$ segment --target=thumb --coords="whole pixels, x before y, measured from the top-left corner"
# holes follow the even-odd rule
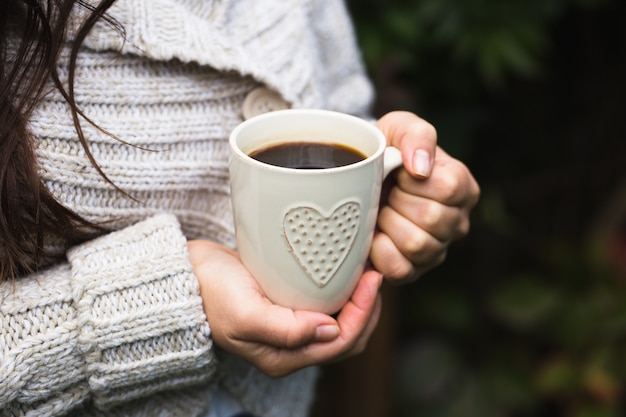
[[[389,145],[400,149],[403,157],[404,166],[411,175],[420,178],[425,178],[429,177],[432,171],[433,163],[437,146],[437,133],[434,126],[411,112],[401,111],[394,111],[386,114],[378,120],[377,125],[386,137]]]
[[[293,349],[315,342],[327,342],[336,339],[340,333],[340,329],[335,319],[327,315],[311,311],[295,311],[272,303],[268,300],[263,309],[256,309],[254,314],[246,321],[245,327],[241,329],[241,339],[269,345],[279,348]]]

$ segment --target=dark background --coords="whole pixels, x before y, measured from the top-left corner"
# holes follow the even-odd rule
[[[368,70],[378,89],[375,115],[398,109],[414,111],[437,126],[440,146],[467,164],[482,187],[481,201],[473,213],[471,234],[451,247],[446,263],[411,285],[384,289],[385,310],[378,331],[363,355],[322,370],[315,416],[438,417],[612,417],[625,416],[626,348],[626,1],[618,0],[353,0],[349,3]]]

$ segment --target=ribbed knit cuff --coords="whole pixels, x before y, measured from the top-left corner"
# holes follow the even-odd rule
[[[75,348],[78,335],[75,310],[71,294],[69,264],[60,264],[41,272],[18,280],[0,282],[0,416],[18,416],[33,415],[44,416],[61,415],[64,410],[72,409],[87,400],[90,396],[83,355]]]
[[[210,331],[203,311],[197,282],[188,259],[186,241],[174,216],[159,215],[122,230],[115,232],[72,249],[68,254],[72,272],[72,285],[77,307],[79,330],[78,343],[85,356],[90,387],[97,405],[106,408],[162,390],[176,388],[208,380],[214,372],[214,360],[211,348]]]

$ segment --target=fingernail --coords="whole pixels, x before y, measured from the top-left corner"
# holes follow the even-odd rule
[[[316,328],[316,340],[321,342],[330,341],[336,339],[340,333],[340,328],[336,325],[321,325]]]
[[[416,174],[423,176],[429,176],[431,172],[432,166],[430,154],[426,151],[421,149],[415,151],[413,160],[413,164]]]

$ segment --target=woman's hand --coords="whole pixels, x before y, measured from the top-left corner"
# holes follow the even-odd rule
[[[267,299],[258,284],[241,263],[236,253],[216,244],[206,241],[197,240],[188,242],[191,263],[198,278],[205,311],[215,343],[224,349],[247,360],[269,376],[276,377],[284,376],[299,369],[312,365],[332,362],[361,352],[375,327],[380,313],[381,303],[378,292],[382,279],[381,275],[373,270],[365,272],[351,298],[336,318],[324,314],[308,311],[296,311],[276,305]]]
[[[397,171],[396,182],[379,214],[378,225],[379,232],[375,235],[370,257],[374,267],[390,281],[400,283],[413,281],[427,271],[440,264],[445,259],[449,243],[466,235],[469,230],[469,213],[478,201],[480,190],[473,176],[464,164],[450,156],[436,145],[437,135],[434,127],[427,122],[412,113],[397,111],[386,114],[378,122],[378,126],[386,136],[389,144],[401,150],[405,168]]]
[[[377,271],[369,270],[364,273],[350,299],[336,318],[320,313],[308,311],[296,311],[271,303],[243,265],[236,253],[214,243],[198,240],[188,242],[191,263],[198,278],[205,312],[211,328],[213,340],[222,348],[247,360],[269,376],[280,377],[308,366],[336,361],[362,352],[377,323],[381,308],[379,289],[383,275],[393,282],[412,281],[444,260],[449,243],[467,234],[469,227],[469,213],[478,200],[479,188],[467,167],[436,146],[436,132],[432,126],[412,113],[404,112],[392,112],[380,119],[378,125],[385,134],[389,143],[402,151],[405,166],[395,174],[396,182],[379,214],[378,224],[379,232],[375,235],[370,257]]]

